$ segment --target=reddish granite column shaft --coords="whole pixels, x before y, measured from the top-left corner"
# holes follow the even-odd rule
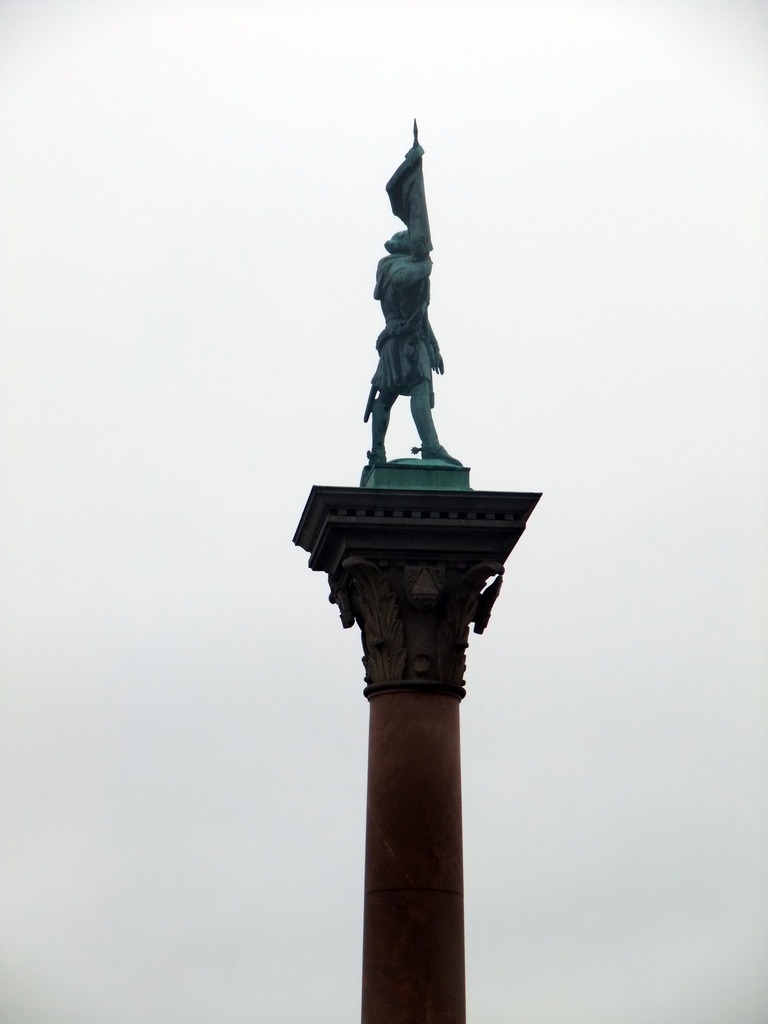
[[[465,1002],[462,837],[459,723],[459,698],[448,693],[409,691],[402,682],[399,688],[370,695],[370,720],[366,846],[362,1010],[362,1024],[465,1024]]]

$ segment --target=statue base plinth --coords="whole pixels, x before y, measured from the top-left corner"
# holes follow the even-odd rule
[[[469,491],[469,468],[455,465],[436,459],[397,459],[381,465],[364,467],[360,484],[361,488],[372,488],[402,490]]]

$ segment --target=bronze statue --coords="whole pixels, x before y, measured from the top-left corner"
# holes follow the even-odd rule
[[[389,254],[378,262],[374,298],[380,301],[386,324],[376,343],[380,362],[373,377],[364,422],[372,416],[372,447],[368,454],[368,467],[386,464],[385,438],[392,406],[399,395],[409,396],[412,415],[422,446],[412,449],[413,454],[421,453],[422,459],[437,460],[457,466],[463,465],[450,455],[439,442],[432,416],[434,397],[431,372],[444,373],[443,360],[427,315],[430,294],[429,277],[433,268],[429,253],[432,249],[426,206],[422,164],[423,148],[419,145],[417,125],[414,120],[414,144],[386,187],[393,211],[406,225],[407,229],[397,233],[384,245]]]

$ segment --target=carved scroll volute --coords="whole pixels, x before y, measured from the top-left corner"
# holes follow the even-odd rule
[[[366,683],[380,683],[402,679],[406,662],[403,626],[396,597],[384,573],[372,562],[356,556],[345,559],[342,565],[343,573],[340,581],[331,583],[331,599],[339,605],[343,626],[351,626],[354,619],[360,624],[364,653],[363,662],[366,668]]]
[[[469,569],[447,595],[445,614],[439,629],[438,666],[440,679],[463,686],[470,623],[475,621],[475,632],[482,633],[488,622],[491,610],[500,589],[504,566],[498,562],[487,561],[478,564]],[[491,585],[483,590],[488,579],[493,576],[497,577]]]

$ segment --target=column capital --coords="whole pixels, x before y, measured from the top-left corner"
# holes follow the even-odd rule
[[[309,568],[329,574],[330,600],[338,606],[343,627],[361,626],[367,695],[370,699],[380,693],[401,690],[448,693],[461,699],[464,692],[465,655],[471,623],[478,634],[483,632],[500,589],[505,560],[515,546],[540,495],[535,493],[464,491],[405,491],[315,486],[311,491],[293,542],[310,552]]]

